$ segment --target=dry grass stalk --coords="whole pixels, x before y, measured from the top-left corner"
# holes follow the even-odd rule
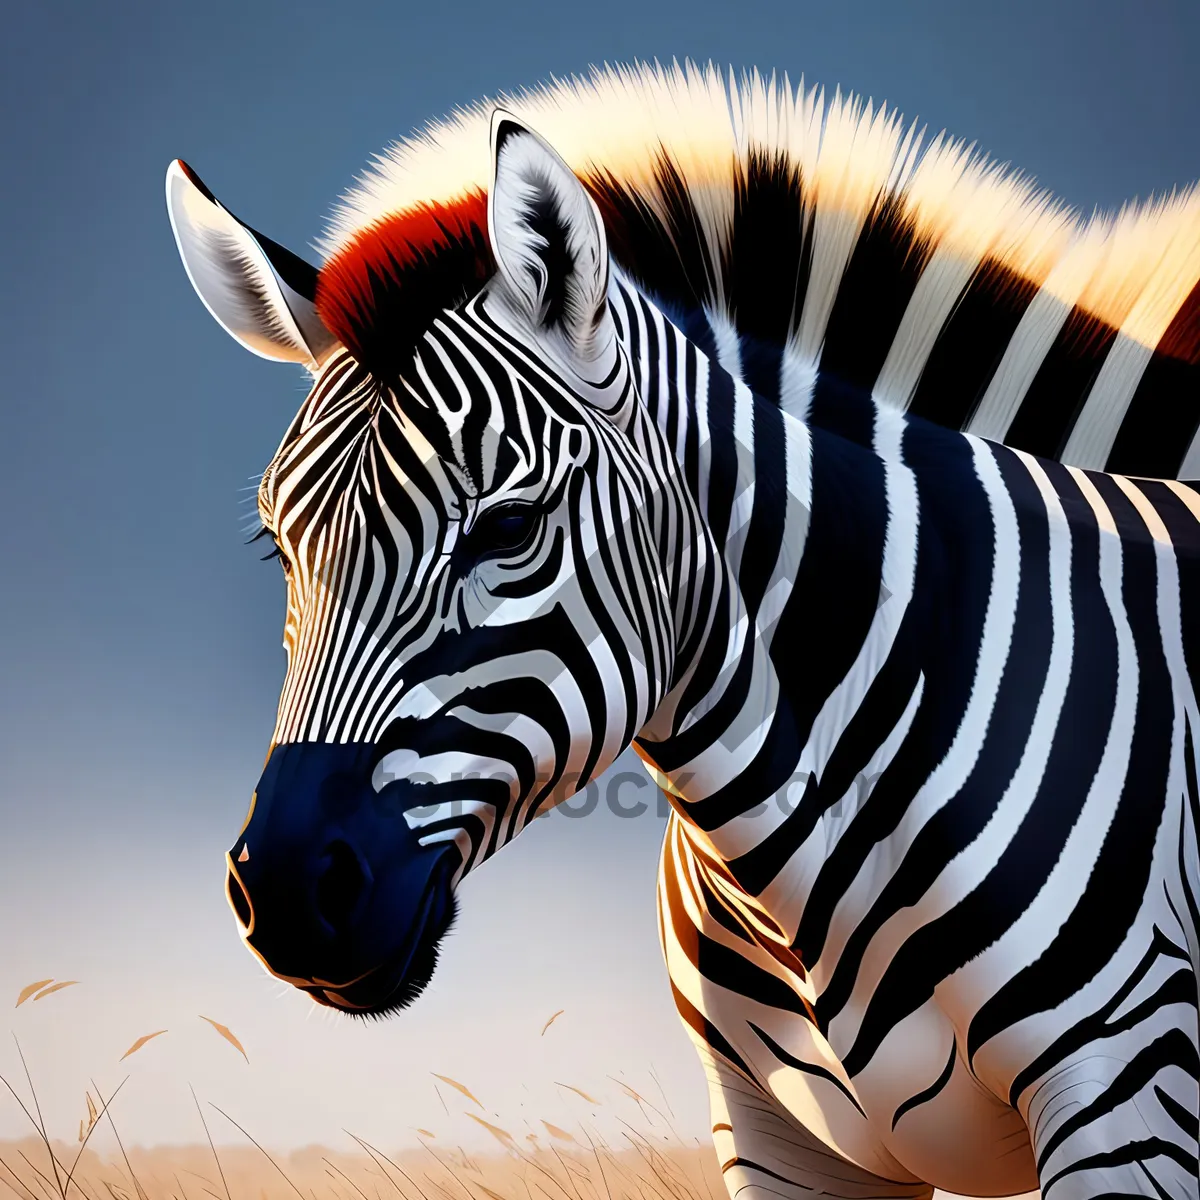
[[[461,1113],[494,1136],[504,1152],[475,1157],[460,1146],[433,1147],[434,1132],[420,1128],[421,1147],[389,1155],[346,1130],[354,1148],[350,1153],[315,1147],[273,1156],[231,1115],[211,1104],[251,1145],[224,1149],[219,1156],[200,1101],[192,1094],[206,1139],[202,1144],[153,1149],[124,1146],[110,1107],[127,1079],[107,1099],[94,1082],[85,1097],[88,1115],[73,1155],[48,1132],[25,1058],[20,1054],[31,1100],[28,1104],[4,1076],[0,1080],[29,1120],[34,1136],[0,1145],[0,1200],[8,1193],[20,1200],[224,1200],[454,1200],[711,1200],[720,1176],[711,1148],[682,1142],[663,1111],[622,1080],[614,1080],[641,1114],[641,1128],[622,1121],[627,1148],[616,1149],[583,1124],[568,1129],[544,1119],[538,1123],[558,1145],[542,1141],[527,1122],[514,1133],[471,1112]],[[104,1122],[111,1131],[117,1158],[107,1158],[94,1149],[95,1132]],[[483,1104],[464,1083],[439,1074],[435,1078],[481,1109]],[[558,1084],[594,1106],[601,1103],[578,1086]],[[244,1055],[241,1045],[224,1026],[204,1018]],[[134,1052],[157,1034],[138,1039],[128,1053]],[[219,1184],[208,1172],[215,1163]]]

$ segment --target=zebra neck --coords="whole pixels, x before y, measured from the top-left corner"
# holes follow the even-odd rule
[[[710,359],[642,295],[629,293],[621,329],[646,407],[673,459],[700,520],[695,540],[674,550],[696,566],[690,578],[680,569],[677,609],[684,604],[673,685],[634,747],[689,821],[709,832],[723,858],[744,853],[798,802],[811,782],[827,770],[859,699],[878,674],[898,638],[911,599],[916,543],[916,493],[911,473],[899,461],[900,426],[892,431],[898,452],[893,462],[854,441],[790,418]],[[765,803],[768,821],[737,821]],[[913,679],[908,675],[898,683],[900,700],[911,694]]]

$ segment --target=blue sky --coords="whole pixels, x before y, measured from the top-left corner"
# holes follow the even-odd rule
[[[114,1061],[137,1035],[166,1026],[172,1033],[131,1060],[122,1111],[132,1141],[181,1141],[199,1136],[186,1085],[238,1111],[258,1137],[279,1145],[334,1138],[345,1124],[392,1145],[439,1114],[428,1071],[463,1077],[501,1117],[556,1100],[554,1078],[603,1091],[608,1073],[644,1082],[652,1062],[688,1128],[707,1123],[700,1074],[671,1008],[656,946],[653,885],[660,820],[546,821],[467,884],[461,926],[427,995],[403,1018],[371,1028],[309,1017],[307,1003],[268,982],[238,943],[221,891],[221,856],[237,831],[264,756],[282,672],[282,578],[240,539],[250,478],[263,468],[304,391],[302,374],[247,355],[204,312],[179,264],[162,201],[163,171],[182,155],[235,212],[277,240],[305,253],[336,196],[383,145],[462,102],[609,61],[683,56],[780,71],[871,95],[1010,161],[1080,208],[1108,207],[1200,177],[1200,9],[1181,3],[767,3],[658,2],[389,4],[209,3],[27,4],[12,8],[0,48],[0,226],[7,232],[0,292],[3,428],[0,444],[0,1003],[34,978],[80,978],[80,985],[10,1015],[61,1129],[73,1130],[89,1075],[110,1088],[125,1074]],[[248,1045],[249,1068],[196,1019],[201,1011],[231,1025]],[[20,1115],[0,1101],[0,1137],[20,1131]],[[1,1040],[0,1072],[15,1070],[15,1052]],[[544,1039],[540,1024],[559,1007],[567,1012]]]

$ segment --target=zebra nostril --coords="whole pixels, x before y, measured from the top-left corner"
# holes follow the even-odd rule
[[[345,841],[337,840],[327,846],[323,856],[327,863],[316,884],[316,905],[318,913],[337,933],[344,933],[350,925],[368,882],[357,854]]]
[[[227,895],[230,903],[243,929],[249,931],[252,921],[252,908],[248,897],[236,874],[230,870],[227,874]]]

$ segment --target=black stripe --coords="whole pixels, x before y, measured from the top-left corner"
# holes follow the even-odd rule
[[[739,587],[751,622],[756,618],[769,581],[779,559],[784,535],[784,517],[787,502],[786,477],[787,432],[781,412],[772,405],[755,402],[752,408],[752,428],[754,463],[754,490],[752,511],[739,566]]]
[[[891,1127],[894,1131],[899,1120],[906,1112],[936,1097],[943,1089],[951,1078],[957,1053],[957,1046],[953,1038],[949,1055],[942,1072],[933,1084],[905,1100],[896,1110],[892,1120]]]
[[[1171,542],[1179,577],[1179,610],[1182,643],[1189,679],[1200,680],[1200,524],[1190,508],[1173,488],[1159,482],[1139,481],[1134,484],[1151,502],[1164,525]]]
[[[736,1167],[746,1170],[751,1170],[772,1178],[793,1187],[803,1187],[807,1185],[798,1185],[796,1181],[750,1160],[740,1156],[736,1156],[721,1164],[720,1169],[723,1174]]]
[[[680,313],[675,323],[692,345],[692,352],[699,351],[711,362],[717,362],[717,350],[715,338],[710,321],[703,310],[691,309]],[[695,393],[695,378],[693,372],[687,392],[687,401],[694,401]],[[631,353],[631,358],[636,361],[636,354]]]
[[[705,1044],[723,1057],[740,1071],[750,1081],[755,1081],[755,1076],[751,1068],[722,1034],[684,995],[672,980],[671,985],[673,997],[678,1013],[686,1025],[696,1033]]]
[[[918,237],[906,204],[900,197],[888,196],[877,201],[863,227],[839,285],[829,319],[819,365],[821,374],[832,374],[850,386],[869,392],[877,379],[929,255],[929,241]]]
[[[1104,468],[1106,472],[1166,478],[1175,478],[1200,423],[1200,282],[1177,311],[1160,341],[1137,386]]]
[[[771,726],[763,743],[750,762],[731,782],[701,800],[677,802],[687,818],[706,831],[715,829],[729,820],[766,804],[762,797],[774,797],[786,787],[796,768],[800,747],[794,736],[795,725],[790,699],[781,692],[771,719]],[[738,670],[718,705],[722,726],[727,729],[732,718],[742,711],[748,699],[748,685],[752,678],[752,653],[742,655]],[[677,780],[681,790],[687,787],[688,779],[684,776]],[[738,884],[742,887],[742,876],[737,874]]]
[[[867,390],[849,383],[830,373],[821,372],[814,385],[806,421],[810,429],[820,429],[843,438],[861,447],[872,449],[875,424],[876,408]]]
[[[797,746],[803,746],[824,701],[851,667],[871,626],[877,608],[884,552],[886,499],[882,465],[872,456],[867,456],[818,429],[812,429],[812,508],[804,552],[795,574],[790,598],[778,622],[773,644],[779,654],[790,654],[792,663],[803,663],[804,687],[794,695]]]
[[[1188,1109],[1167,1092],[1161,1086],[1156,1084],[1153,1091],[1164,1111],[1177,1127],[1193,1140],[1200,1138],[1200,1121],[1195,1111]]]
[[[794,1188],[798,1187],[811,1190],[806,1184],[797,1182],[759,1163],[754,1162],[754,1159],[742,1158],[737,1154],[726,1163],[721,1163],[721,1175],[737,1166],[744,1171],[754,1171]],[[735,1195],[739,1194],[741,1189],[739,1188]]]
[[[739,333],[782,347],[791,329],[797,326],[811,268],[811,224],[804,220],[803,180],[799,168],[784,151],[769,152],[751,148],[744,166],[739,163],[734,166],[734,210],[729,243],[723,264],[723,280]]]
[[[742,334],[739,338],[739,354],[741,378],[753,393],[777,405],[780,397],[783,356],[783,343],[764,340]]]
[[[1004,444],[1047,458],[1058,459],[1065,447],[1075,422],[1116,335],[1116,328],[1099,321],[1079,308],[1073,308],[1042,362],[1003,440]]]
[[[759,1038],[777,1060],[788,1067],[816,1077],[824,1079],[833,1084],[865,1119],[866,1115],[855,1096],[833,1072],[821,1065],[807,1062],[793,1055],[780,1045],[767,1033],[752,1022],[748,1021],[748,1026]]]
[[[740,949],[733,949],[711,938],[698,928],[684,906],[678,877],[670,877],[663,880],[673,930],[683,952],[702,979],[732,993],[779,1010],[807,1018],[807,1009],[803,999],[783,980],[750,961]]]
[[[975,271],[951,315],[935,341],[907,411],[952,429],[964,429],[975,412],[1021,319],[1039,288],[993,259],[985,259]]]

